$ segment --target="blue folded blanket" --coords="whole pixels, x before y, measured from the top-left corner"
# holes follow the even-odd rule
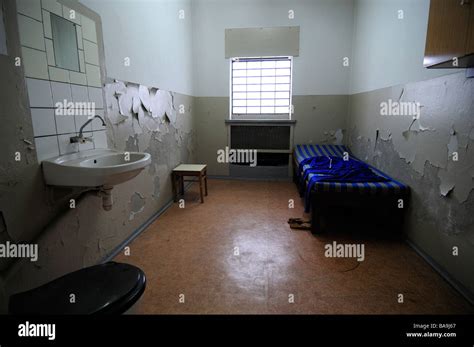
[[[302,178],[305,182],[309,174],[314,174],[309,181],[307,187],[305,195],[305,212],[309,212],[310,208],[310,198],[313,187],[317,182],[336,182],[347,183],[370,182],[383,182],[389,180],[376,174],[370,169],[368,165],[360,161],[350,158],[347,160],[343,160],[343,158],[334,156],[317,156],[308,158],[301,161],[299,169],[303,174]],[[310,168],[303,169],[306,164]]]

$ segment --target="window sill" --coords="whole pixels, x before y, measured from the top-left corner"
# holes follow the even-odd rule
[[[254,120],[232,119],[226,119],[224,124],[228,125],[239,124],[239,125],[246,124],[269,125],[292,125],[296,124],[296,120],[276,120],[278,119],[272,120],[258,120],[252,119]]]

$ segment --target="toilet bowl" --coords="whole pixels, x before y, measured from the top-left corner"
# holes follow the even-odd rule
[[[14,314],[56,315],[69,314],[121,314],[126,312],[134,306],[145,290],[146,284],[146,278],[144,272],[133,265],[113,262],[107,263],[86,268],[70,273],[34,289],[12,295],[9,301],[9,313]]]

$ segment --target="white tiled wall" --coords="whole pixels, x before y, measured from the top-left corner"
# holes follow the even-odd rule
[[[43,9],[55,14],[61,16],[63,12],[62,9],[62,5],[60,4],[55,0],[41,0],[41,5]],[[24,2],[30,2],[32,1],[26,0],[21,0]]]
[[[88,115],[79,115],[79,111],[75,111],[73,115],[62,115],[56,114],[54,105],[57,102],[63,103],[64,99],[75,102],[95,102],[96,110],[96,114],[104,117],[102,94],[102,90],[98,88],[51,81],[27,78],[28,91],[30,102],[33,126],[38,158],[40,161],[44,159],[81,150],[97,148],[107,148],[106,128],[104,127],[99,119],[95,119],[83,129],[84,137],[91,137],[94,141],[79,145],[70,143],[70,137],[78,135],[81,127],[88,119]]]
[[[55,119],[54,110],[49,108],[41,109],[43,108],[31,108],[31,114],[34,131],[34,137],[55,135],[57,132]]]
[[[25,76],[42,79],[49,79],[48,68],[47,61],[46,52],[45,52],[22,46],[21,50],[22,54],[22,60],[25,72]]]
[[[78,26],[76,31],[78,44],[78,48],[82,50],[84,49],[83,46],[82,30],[81,27]]]
[[[95,86],[101,86],[100,75],[100,71],[99,67],[91,64],[85,63],[86,69],[86,73],[87,77],[88,85]]]
[[[76,15],[75,11],[71,11],[71,9],[65,6],[63,6],[63,17],[75,23],[80,25],[81,23],[81,17],[80,15]]]
[[[53,105],[56,105],[59,101],[59,103],[63,103],[64,100],[68,101],[72,101],[72,96],[71,87],[69,83],[51,82],[50,81],[51,86],[53,102]]]
[[[103,103],[102,90],[98,88],[93,88],[89,87],[87,88],[88,92],[89,98],[90,101],[95,103],[96,108],[101,109],[103,108]]]
[[[21,45],[35,49],[45,51],[44,35],[42,22],[20,14],[19,13],[18,18],[19,32]]]
[[[106,132],[102,131],[97,131],[99,132],[94,132],[94,138],[95,148],[107,148],[107,141]]]
[[[46,107],[53,108],[52,97],[52,93],[49,81],[40,80],[28,78],[26,80],[28,92],[30,107]]]
[[[43,17],[43,21],[44,35],[47,39],[48,38],[52,39],[52,30],[50,18],[50,12],[43,10],[42,9]]]
[[[66,115],[55,115],[56,126],[58,135],[59,134],[74,134],[76,131],[75,120],[74,116]],[[87,116],[86,119],[87,121]]]
[[[83,85],[87,85],[87,81],[86,76],[85,74],[79,73],[72,71],[70,71],[70,83],[75,84]]]
[[[77,110],[73,115],[59,115],[55,113],[55,102],[95,102],[96,114],[104,117],[103,100],[96,27],[94,21],[76,12],[74,19],[71,15],[70,9],[54,0],[17,0],[17,5],[20,41],[22,48],[22,63],[24,67],[38,159],[39,161],[56,156],[82,150],[97,148],[107,148],[107,140],[105,128],[100,120],[96,119],[84,129],[84,136],[92,138],[94,142],[88,142],[84,144],[70,144],[70,137],[78,135],[80,127],[89,119],[84,115],[79,115]],[[80,71],[70,71],[56,66],[50,19],[52,14],[60,16],[75,23],[78,42],[78,55]]]
[[[49,39],[45,39],[46,50],[47,58],[48,65],[55,65],[55,58],[54,54],[53,41]]]
[[[42,20],[41,15],[41,2],[39,1],[23,0],[17,0],[17,12],[23,14],[40,21]],[[44,0],[42,1],[45,2]]]
[[[57,136],[48,136],[46,137],[39,137],[35,138],[35,142],[36,146],[38,161],[39,161],[59,155],[59,148],[57,138]]]
[[[92,42],[97,43],[97,38],[95,22],[89,18],[82,16],[82,32],[83,38]]]
[[[71,92],[72,100],[75,102],[80,102],[89,101],[88,91],[88,87],[82,86],[72,84],[71,87]],[[96,89],[100,92],[102,90],[98,89]],[[96,103],[96,107],[98,107],[97,105]]]
[[[74,120],[76,125],[75,130],[76,132],[80,132],[80,129],[84,123],[86,123],[88,119],[88,116],[86,115],[80,115],[76,114],[75,116],[74,114]],[[93,131],[92,130],[92,124],[90,123],[85,127],[83,128],[83,132]]]

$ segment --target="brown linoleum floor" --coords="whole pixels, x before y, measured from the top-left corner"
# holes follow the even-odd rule
[[[473,308],[438,275],[428,264],[403,242],[383,237],[360,237],[340,230],[315,237],[309,231],[291,230],[286,222],[288,218],[302,216],[303,207],[294,184],[289,182],[274,182],[209,180],[209,195],[202,205],[199,200],[199,187],[194,183],[185,196],[186,205],[183,209],[174,204],[143,233],[130,244],[131,256],[120,255],[114,260],[133,264],[143,269],[147,277],[147,288],[137,308],[137,313],[152,314],[220,314],[264,313],[271,314],[313,313],[318,314],[433,314],[474,313]],[[354,258],[326,258],[324,245],[334,242],[363,243],[365,247],[365,261],[359,262]],[[295,199],[294,209],[288,208],[289,199]],[[398,294],[404,294],[404,303],[398,303]]]

